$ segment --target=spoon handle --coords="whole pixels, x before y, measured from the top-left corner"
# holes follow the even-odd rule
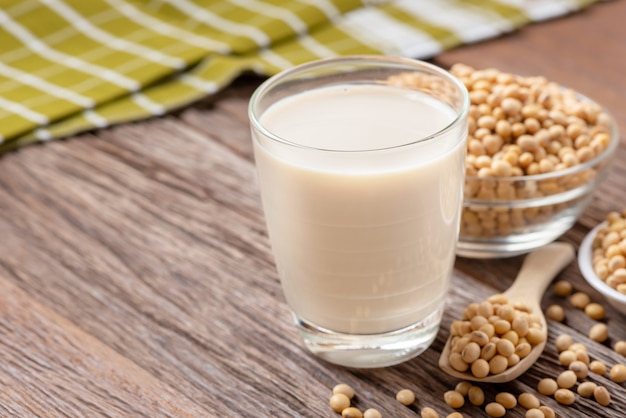
[[[527,255],[514,283],[505,293],[511,300],[523,300],[529,303],[539,303],[544,292],[548,285],[559,272],[573,260],[575,252],[572,244],[561,242],[553,242],[542,247]]]

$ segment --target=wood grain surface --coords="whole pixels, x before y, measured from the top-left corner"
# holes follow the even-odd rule
[[[373,370],[350,370],[324,363],[308,354],[298,338],[280,288],[267,239],[252,154],[247,111],[248,98],[261,80],[250,76],[243,78],[219,95],[169,116],[30,147],[0,157],[0,416],[13,417],[205,417],[338,417],[327,405],[333,384],[347,382],[357,390],[356,405],[361,408],[376,407],[387,417],[417,417],[421,407],[431,406],[444,416],[453,411],[443,402],[443,393],[458,383],[436,367],[450,323],[468,302],[508,288],[524,257],[501,260],[458,259],[442,330],[433,346],[418,358],[395,367]],[[441,54],[432,61],[446,68],[456,62],[531,75],[540,74],[581,91],[606,106],[616,118],[621,131],[626,133],[626,1],[612,1],[592,6],[581,13],[527,27],[508,36]],[[584,281],[575,263],[559,275],[607,306],[610,340],[601,345],[586,338],[594,321],[548,290],[542,304],[562,303],[568,316],[564,324],[550,322],[549,344],[542,358],[529,372],[510,384],[483,386],[490,401],[498,391],[534,392],[539,379],[562,372],[553,342],[563,332],[588,345],[591,356],[612,365],[626,360],[611,349],[616,340],[626,340],[626,318],[611,308]],[[613,170],[596,194],[593,202],[575,227],[560,239],[575,244],[611,210],[626,208],[626,140],[622,139]],[[541,402],[554,407],[560,417],[617,417],[626,415],[626,388],[605,376],[592,378],[609,389],[613,400],[607,408],[580,396],[572,407],[559,406],[552,398],[540,396]],[[393,399],[397,389],[410,388],[418,394],[416,404],[406,408]],[[468,417],[486,416],[481,409],[467,404],[460,411]],[[506,417],[524,417],[524,408],[510,410]]]

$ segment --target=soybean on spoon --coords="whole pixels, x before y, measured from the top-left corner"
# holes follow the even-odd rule
[[[514,282],[508,290],[504,292],[511,303],[523,302],[531,309],[533,314],[538,316],[547,338],[547,323],[540,305],[541,299],[548,285],[556,275],[574,259],[575,251],[571,244],[560,242],[553,242],[527,255],[519,272]],[[547,339],[533,347],[530,353],[516,365],[507,369],[502,373],[493,375],[491,374],[483,378],[477,378],[470,372],[459,372],[450,365],[449,360],[452,338],[449,337],[439,358],[439,367],[445,372],[451,376],[470,381],[490,383],[504,383],[513,380],[522,374],[534,364],[543,352]]]

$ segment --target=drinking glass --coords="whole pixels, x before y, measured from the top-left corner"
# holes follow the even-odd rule
[[[349,367],[366,368],[389,366],[413,358],[429,347],[438,332],[454,262],[462,200],[469,100],[465,86],[448,72],[428,63],[411,59],[375,56],[353,56],[320,60],[289,69],[265,81],[251,97],[249,111],[256,164],[267,227],[277,269],[286,299],[306,348],[329,362]]]

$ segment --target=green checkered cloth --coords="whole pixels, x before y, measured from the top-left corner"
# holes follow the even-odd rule
[[[594,0],[208,0],[1,0],[0,5],[0,152],[35,142],[51,140],[84,131],[163,114],[217,92],[242,73],[249,71],[268,76],[301,63],[326,57],[359,54],[382,54],[426,59],[455,46],[495,37],[534,21],[560,16],[590,5]]]

